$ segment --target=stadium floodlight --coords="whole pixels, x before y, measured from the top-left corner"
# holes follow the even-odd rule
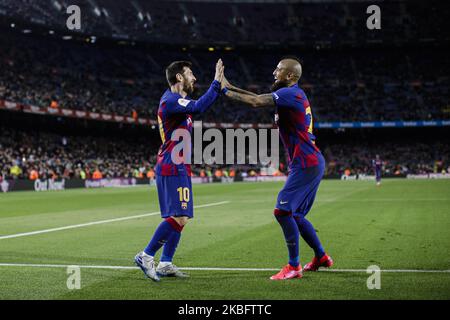
[[[53,3],[54,7],[59,11],[63,10],[62,9],[62,7],[60,3],[56,0],[54,0]]]
[[[96,7],[94,8],[94,12],[99,18],[101,16],[101,12],[98,7]]]

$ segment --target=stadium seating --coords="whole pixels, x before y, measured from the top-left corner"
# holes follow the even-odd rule
[[[128,138],[112,138],[107,136],[75,135],[43,131],[25,130],[9,126],[5,127],[0,126],[1,133],[0,140],[0,176],[4,179],[28,179],[32,170],[36,170],[41,178],[80,178],[81,171],[87,172],[87,177],[91,177],[93,172],[98,168],[106,178],[121,177],[131,178],[136,177],[140,172],[144,174],[155,165],[159,141],[158,133],[154,131],[147,136]],[[350,142],[325,137],[318,143],[327,161],[326,176],[341,176],[347,169],[352,174],[372,174],[372,167],[371,162],[375,154],[379,154],[384,163],[383,173],[389,175],[399,175],[450,172],[448,157],[450,153],[450,145],[443,140],[438,140],[431,142],[415,139],[413,144],[406,138],[389,139],[388,137],[381,137],[370,143],[368,139]],[[225,166],[232,167],[240,173],[255,171],[258,175],[262,167],[246,165]],[[208,168],[214,169],[224,167],[217,165],[197,165],[193,167],[194,174],[198,175],[200,170]],[[279,160],[285,164],[286,160],[282,152]],[[20,169],[17,174],[10,170],[16,166]]]
[[[441,1],[433,0],[422,3],[415,1],[375,1],[369,3],[380,5],[383,13],[383,33],[370,31],[365,27],[367,3],[355,1],[320,3],[308,2],[278,3],[267,1],[263,3],[215,2],[157,1],[135,0],[132,5],[125,1],[114,1],[100,0],[94,1],[80,0],[76,2],[83,13],[83,23],[80,32],[87,34],[125,39],[154,42],[177,43],[229,43],[233,44],[253,42],[271,44],[299,43],[309,45],[323,43],[338,44],[383,42],[387,43],[427,41],[431,39],[448,39],[449,22],[447,18],[449,9]],[[3,0],[0,4],[0,9],[11,17],[15,17],[21,21],[31,21],[60,30],[66,17],[64,2],[60,0],[49,1]]]
[[[139,117],[155,119],[160,97],[167,88],[164,73],[165,67],[173,60],[190,60],[199,83],[194,98],[206,89],[213,76],[215,61],[220,57],[224,60],[227,78],[234,84],[259,93],[268,92],[273,79],[272,73],[279,59],[286,54],[294,54],[302,60],[303,74],[300,83],[310,100],[315,122],[422,120],[450,120],[450,62],[448,58],[448,8],[435,1],[423,3],[405,1],[375,2],[383,8],[382,30],[374,32],[365,27],[367,2],[291,3],[282,5],[274,3],[176,2],[135,0],[132,5],[124,1],[76,1],[83,13],[82,30],[77,33],[84,41],[65,41],[61,39],[67,15],[62,1],[3,0],[0,5],[0,102],[7,101],[33,106],[60,108],[129,116],[136,112]],[[129,177],[154,165],[159,139],[156,133],[152,133],[152,145],[145,139],[130,142],[106,137],[73,135],[41,131],[35,132],[0,126],[0,169],[2,178],[11,178],[11,168],[16,165],[20,168],[17,178],[27,178],[34,167],[41,177],[78,177],[81,169],[93,172],[97,167],[108,177],[122,176]],[[371,173],[370,161],[377,152],[385,162],[385,173],[417,173],[447,171],[449,148],[442,138],[432,143],[396,141],[390,148],[383,148],[385,139],[368,147],[363,143],[337,141],[319,138],[319,145],[327,158],[327,175],[340,175],[348,168],[353,173]],[[211,110],[197,119],[209,122],[249,123],[273,123],[273,110],[268,108],[257,111],[221,98]],[[91,34],[103,41],[92,41]],[[27,26],[35,31],[24,32]],[[9,111],[0,110],[0,116]]]
[[[222,57],[226,65],[226,73],[231,82],[258,92],[267,92],[273,80],[272,72],[282,54],[271,51],[257,51],[207,52],[196,50],[188,53],[173,51],[147,50],[129,47],[106,47],[7,34],[0,34],[0,45],[5,49],[0,52],[1,73],[0,78],[0,99],[46,107],[55,99],[61,108],[128,115],[135,109],[141,117],[155,119],[160,97],[167,87],[164,75],[164,68],[171,61],[178,59],[192,59],[199,86],[198,94],[204,90],[213,77],[214,63],[218,57]],[[398,120],[433,120],[450,118],[449,91],[450,64],[445,53],[428,48],[410,50],[402,49],[393,53],[388,47],[369,50],[335,50],[295,52],[303,62],[303,76],[300,82],[310,100],[315,121],[375,121]],[[217,122],[245,122],[272,123],[273,111],[266,109],[258,113],[223,99],[202,119]]]

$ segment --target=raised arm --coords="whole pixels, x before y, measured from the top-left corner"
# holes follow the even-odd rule
[[[195,114],[202,113],[208,110],[217,99],[220,95],[220,82],[214,80],[207,91],[197,100],[186,99],[184,98],[175,99],[171,100],[170,104],[170,108],[166,109],[168,113],[174,113]]]
[[[197,100],[192,100],[188,99],[180,98],[174,103],[172,108],[170,108],[169,112],[174,113],[178,113],[195,114],[202,113],[208,110],[217,99],[220,95],[221,87],[221,83],[223,80],[223,71],[224,67],[221,59],[220,58],[216,65],[216,71],[214,80],[205,94],[204,94]]]
[[[254,93],[237,87],[229,83],[224,75],[222,83],[222,89],[226,96],[232,100],[242,102],[249,105],[253,107],[257,107],[274,106],[275,104],[273,100],[272,94],[263,94],[259,95]]]
[[[231,90],[236,92],[254,96],[257,96],[257,94],[243,89],[237,87],[231,84],[225,76],[226,75],[223,75],[223,79],[221,83],[221,87],[224,88],[228,88],[226,89]]]
[[[230,84],[229,82],[226,83],[228,84],[224,86],[229,90],[244,94],[253,96],[257,96],[257,94],[246,90],[242,89]]]
[[[191,113],[194,114],[198,113],[202,113],[208,110],[217,99],[220,95],[220,83],[218,80],[214,80],[209,88],[205,94],[201,96],[198,100],[193,100],[188,104],[187,108],[189,109],[187,113]]]
[[[235,101],[241,102],[249,105],[253,107],[258,107],[275,106],[275,104],[273,100],[272,94],[267,94],[255,95],[257,94],[252,95],[238,92],[230,90],[224,90],[227,97]]]

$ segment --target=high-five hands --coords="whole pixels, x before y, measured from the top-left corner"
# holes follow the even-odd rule
[[[223,81],[221,83],[221,89],[226,88],[230,89],[232,86],[224,75],[223,77]]]
[[[214,80],[216,80],[220,82],[221,84],[223,83],[224,75],[224,67],[223,63],[221,59],[219,59],[216,64],[216,67]]]

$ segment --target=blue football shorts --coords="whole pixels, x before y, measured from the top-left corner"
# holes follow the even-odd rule
[[[284,186],[278,195],[276,207],[281,210],[290,212],[294,215],[300,215],[304,216],[308,214],[314,202],[319,185],[324,174],[325,166],[325,161],[323,156],[319,156],[319,165],[312,167],[301,169],[303,168],[291,168]]]
[[[191,177],[187,175],[171,176],[166,176],[156,175],[156,182],[158,194],[160,209],[162,218],[173,216],[177,217],[186,216],[193,219],[193,199]]]

